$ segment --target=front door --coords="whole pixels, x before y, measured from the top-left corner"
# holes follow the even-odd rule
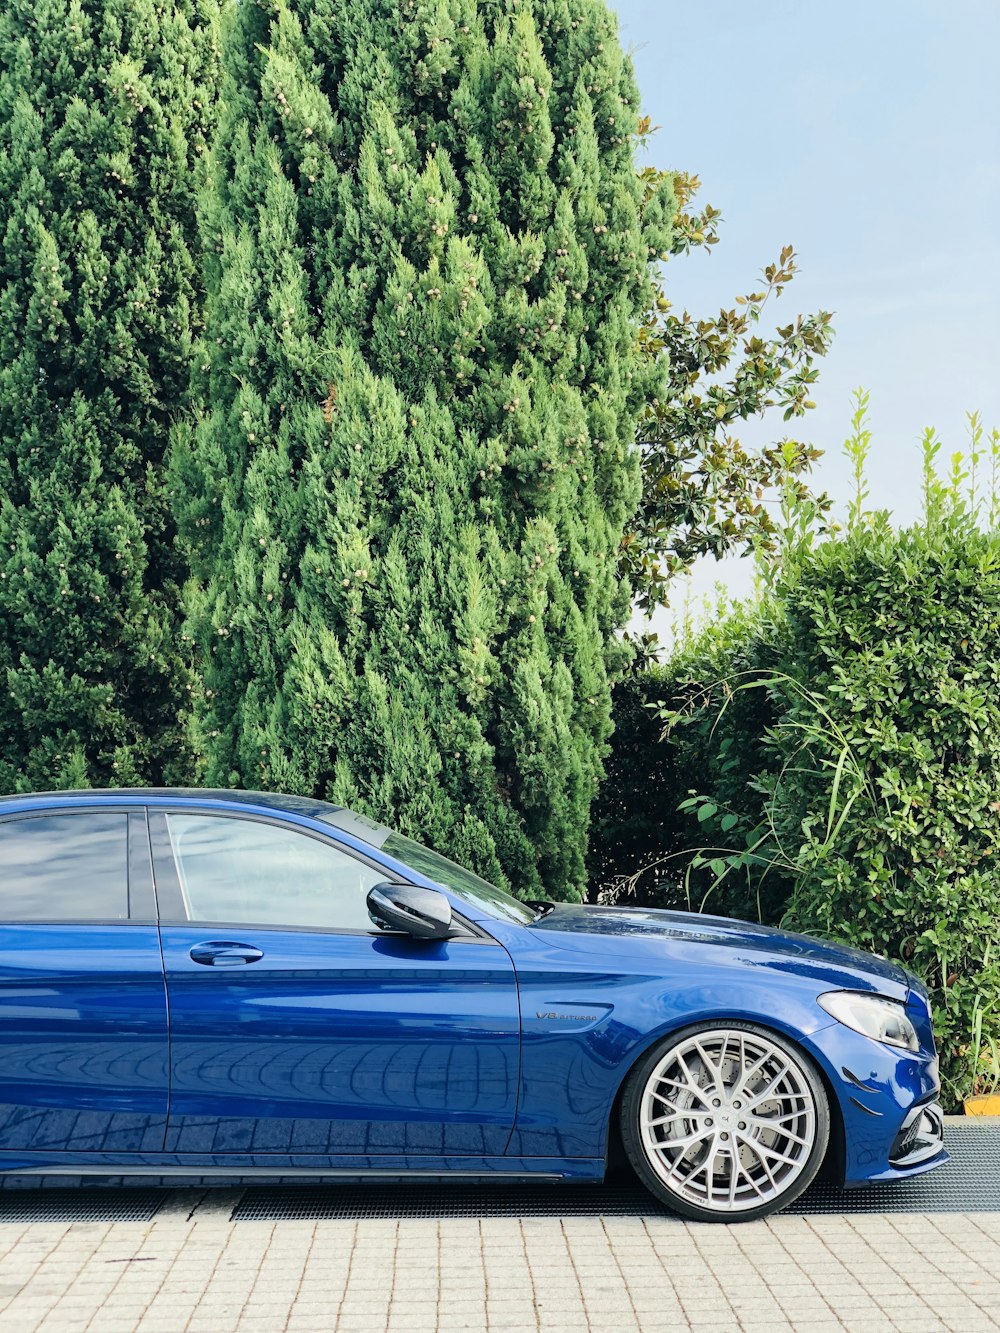
[[[157,1153],[163,1149],[167,1107],[167,1016],[144,814],[104,808],[33,812],[0,821],[0,1151],[9,1170],[12,1154],[29,1163],[34,1153]]]
[[[319,834],[280,820],[179,810],[150,814],[171,1025],[172,1090],[166,1150],[176,1153],[346,1157],[500,1155],[506,1148],[516,1112],[519,1048],[519,1013],[513,965],[503,947],[483,937],[425,943],[378,931],[367,916],[366,895],[387,873]]]

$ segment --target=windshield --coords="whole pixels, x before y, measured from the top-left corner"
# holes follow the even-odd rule
[[[361,838],[407,866],[451,889],[466,901],[493,916],[523,924],[533,922],[536,914],[532,908],[468,870],[422,844],[347,810],[337,809],[320,816],[323,821]]]
[[[389,834],[382,845],[382,850],[402,863],[453,890],[465,900],[494,916],[520,923],[530,923],[536,914],[529,906],[440,854],[406,837],[393,832]]]

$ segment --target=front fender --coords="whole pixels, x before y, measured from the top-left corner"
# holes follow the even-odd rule
[[[634,1064],[666,1036],[698,1021],[726,1018],[762,1023],[799,1044],[832,1023],[830,1017],[815,1002],[815,990],[790,976],[746,978],[746,967],[699,969],[699,975],[675,978],[618,970],[612,958],[605,972],[562,950],[535,950],[532,960],[515,958],[521,1006],[522,1032],[521,1082],[517,1119],[508,1151],[523,1156],[604,1157],[610,1116],[620,1088]]]

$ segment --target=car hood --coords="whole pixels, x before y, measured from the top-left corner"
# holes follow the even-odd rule
[[[532,927],[558,947],[590,954],[602,953],[654,955],[666,948],[678,961],[695,960],[702,950],[710,951],[704,961],[721,962],[720,951],[725,951],[734,965],[763,966],[836,985],[902,994],[908,993],[911,977],[902,967],[883,958],[846,946],[757,924],[701,914],[638,908],[610,908],[576,904],[558,904]]]

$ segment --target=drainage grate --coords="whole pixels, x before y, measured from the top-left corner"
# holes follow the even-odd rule
[[[552,1217],[650,1214],[661,1211],[640,1186],[631,1184],[594,1186],[485,1184],[481,1186],[465,1185],[326,1186],[293,1188],[254,1188],[247,1191],[232,1212],[233,1221],[271,1221],[289,1219],[354,1219]]]
[[[1000,1131],[996,1126],[950,1125],[945,1126],[945,1144],[952,1158],[947,1164],[923,1175],[895,1183],[874,1184],[843,1192],[824,1182],[815,1183],[788,1211],[802,1213],[860,1213],[883,1212],[901,1213],[934,1212],[1000,1211]]]
[[[248,1187],[233,1210],[232,1221],[269,1221],[304,1219],[559,1217],[644,1216],[670,1217],[632,1176],[624,1175],[601,1186],[524,1184],[454,1185],[425,1183]],[[1000,1213],[1000,1126],[947,1123],[944,1130],[951,1163],[924,1175],[905,1181],[841,1191],[824,1182],[816,1183],[787,1211],[802,1214],[902,1213],[983,1211]],[[33,1178],[6,1179],[0,1189],[0,1223],[149,1222],[164,1204],[176,1198],[176,1191],[162,1188],[50,1187]],[[205,1193],[205,1203],[211,1208],[213,1190]],[[16,1184],[31,1184],[33,1188],[9,1188]]]
[[[36,1179],[34,1188],[0,1191],[0,1224],[11,1223],[146,1222],[152,1220],[169,1195],[165,1190],[125,1188],[38,1188]]]
[[[269,1221],[303,1219],[365,1219],[611,1216],[670,1216],[636,1180],[627,1178],[598,1186],[574,1185],[359,1185],[248,1188],[232,1212],[233,1221]],[[929,1173],[892,1184],[871,1185],[845,1191],[824,1182],[817,1182],[787,1211],[802,1214],[829,1214],[1000,1211],[1000,1133],[997,1128],[947,1125],[945,1133],[951,1162]]]

